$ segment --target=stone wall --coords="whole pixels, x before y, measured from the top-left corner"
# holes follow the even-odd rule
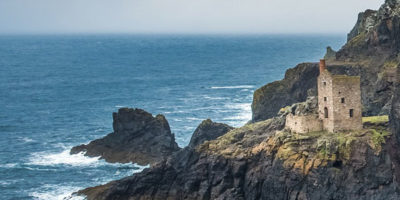
[[[355,130],[362,129],[362,108],[361,101],[360,76],[332,75],[326,70],[323,70],[317,80],[318,86],[318,113],[323,125],[323,129],[331,132],[335,132],[343,130]],[[350,117],[350,109],[352,109],[352,117]],[[325,110],[325,109],[327,110],[327,115]]]
[[[321,131],[322,129],[322,121],[320,120],[318,115],[296,115],[290,114],[286,116],[286,128],[289,129],[294,132],[299,133],[305,133],[317,131]]]
[[[356,76],[343,76],[337,75],[333,77],[332,91],[333,95],[333,109],[334,122],[333,132],[337,131],[346,130],[357,130],[362,129],[362,115],[361,96],[360,81],[360,77]],[[350,110],[353,110],[352,116],[350,116]]]
[[[330,73],[326,70],[325,70],[320,73],[320,75],[317,80],[318,88],[318,111],[319,117],[322,121],[323,126],[325,130],[332,131],[333,131],[334,126],[332,118],[334,117],[333,112],[333,106],[332,81],[332,77]],[[325,117],[325,108],[327,108],[328,112],[328,118]]]

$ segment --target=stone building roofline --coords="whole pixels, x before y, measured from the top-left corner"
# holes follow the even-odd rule
[[[332,79],[336,80],[340,80],[353,81],[360,81],[361,77],[360,79],[360,76],[356,76],[340,75],[332,75]]]
[[[321,59],[319,65],[320,74],[324,73],[325,74],[329,75],[335,80],[345,79],[350,81],[352,80],[356,81],[361,79],[360,76],[351,76],[343,74],[332,74],[327,68],[326,62],[325,59]]]

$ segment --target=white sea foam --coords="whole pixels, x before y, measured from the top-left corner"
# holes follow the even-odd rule
[[[231,116],[224,118],[222,120],[231,121],[230,125],[237,127],[241,126],[248,122],[250,120],[251,120],[252,115],[251,110],[251,103],[234,103],[230,104],[227,104],[225,107],[228,109],[235,110],[239,113],[237,115]]]
[[[34,198],[32,199],[41,200],[81,200],[86,199],[82,196],[76,196],[71,194],[83,188],[78,187],[70,186],[49,185],[45,185],[39,189],[41,190],[39,191],[31,192],[29,195]]]
[[[4,164],[0,164],[0,168],[13,168],[17,166],[17,163],[8,163]]]
[[[119,105],[114,106],[117,108],[122,108],[127,106]]]
[[[203,95],[204,100],[205,99],[216,100],[226,100],[230,98],[228,97],[211,97],[207,95]]]
[[[99,132],[104,130],[101,128],[97,129],[93,132]]]
[[[34,142],[35,140],[32,139],[27,137],[19,137],[18,140],[23,142],[26,143]]]
[[[210,88],[212,89],[250,89],[256,87],[252,85],[239,85],[237,86],[214,86]]]
[[[84,156],[83,152],[76,154],[71,155],[68,149],[58,153],[50,153],[46,152],[32,153],[32,155],[29,159],[29,163],[27,164],[34,165],[48,166],[57,165],[62,165],[81,166],[98,165],[99,163],[99,157],[90,157]]]
[[[8,181],[0,181],[0,185],[3,186],[9,185],[12,184]]]
[[[29,161],[28,165],[50,166],[61,165],[66,165],[72,167],[98,167],[101,165],[106,165],[115,167],[116,171],[115,172],[114,177],[125,177],[140,172],[144,169],[150,167],[150,165],[144,166],[129,163],[125,164],[113,163],[108,163],[103,160],[99,160],[99,157],[92,158],[84,156],[83,152],[79,154],[69,155],[69,148],[59,153],[51,153],[45,152],[33,153]],[[74,186],[52,185],[44,185],[41,187],[34,190],[28,194],[35,199],[42,200],[73,200],[84,199],[84,197],[77,196],[73,196],[72,193],[84,188]],[[111,181],[110,177],[102,177],[92,183],[95,185],[103,184]]]
[[[202,119],[194,117],[187,117],[186,120],[193,121],[197,121],[202,120]]]

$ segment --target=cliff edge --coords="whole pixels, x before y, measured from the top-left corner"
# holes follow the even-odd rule
[[[326,56],[328,68],[333,74],[338,73],[348,75],[357,75],[361,77],[362,102],[364,106],[363,111],[364,116],[384,115],[389,113],[391,106],[391,98],[393,94],[395,75],[397,68],[400,63],[399,50],[400,52],[400,2],[397,0],[387,0],[377,11],[371,10],[367,10],[359,14],[357,22],[349,34],[347,43],[337,52],[328,47]],[[305,64],[300,64],[294,68],[288,69],[283,80],[270,83],[262,87],[255,91],[252,106],[253,122],[265,120],[275,116],[279,109],[297,102],[303,102],[309,95],[314,96],[316,87],[316,78],[318,75],[317,63],[307,63]]]
[[[348,36],[348,42],[338,52],[330,51],[327,57],[328,70],[334,74],[361,75],[362,98],[365,116],[390,114],[389,121],[380,117],[365,118],[362,130],[331,133],[322,131],[298,134],[285,130],[285,116],[291,112],[312,112],[315,104],[311,101],[303,103],[307,98],[316,94],[316,79],[318,75],[317,65],[313,63],[305,63],[287,71],[284,79],[266,85],[255,92],[252,106],[253,112],[253,122],[239,128],[233,129],[224,135],[191,148],[182,149],[166,159],[140,173],[103,185],[81,190],[79,194],[87,195],[88,199],[350,199],[400,199],[400,115],[400,91],[398,63],[400,28],[400,0],[387,0],[378,11],[367,10],[359,15],[359,20]]]

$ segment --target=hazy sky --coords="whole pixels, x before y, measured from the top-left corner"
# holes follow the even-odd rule
[[[385,0],[0,0],[0,33],[91,33],[95,32],[110,33],[348,33],[356,21],[358,13],[368,8],[377,9]]]

